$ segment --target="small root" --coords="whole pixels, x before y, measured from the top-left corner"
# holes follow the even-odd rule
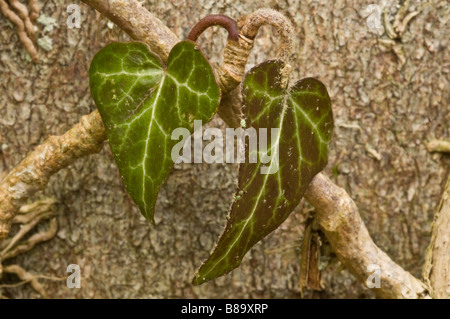
[[[19,16],[22,20],[24,24],[26,31],[32,40],[35,40],[35,32],[34,27],[31,21],[27,7],[23,4],[17,0],[9,0],[10,5],[16,10]]]
[[[23,283],[29,283],[34,290],[40,294],[44,298],[48,298],[47,292],[45,290],[38,280],[38,276],[35,276],[31,274],[21,267],[17,265],[11,265],[3,267],[3,271],[5,273],[11,273],[15,274],[21,279]]]
[[[53,216],[55,214],[52,212],[44,212],[36,215],[34,219],[30,220],[27,224],[23,225],[20,229],[14,236],[12,239],[3,243],[2,247],[7,246],[1,251],[0,255],[0,258],[4,258],[4,257],[8,251],[10,251],[13,246],[17,243],[28,233],[40,222]]]
[[[26,31],[25,25],[21,18],[15,13],[11,10],[5,0],[0,0],[0,11],[16,26],[18,30],[17,32],[20,40],[25,47],[25,48],[30,55],[33,62],[38,63],[39,61],[39,57],[36,49],[32,41]]]
[[[47,298],[47,294],[44,288],[38,281],[38,279],[55,280],[64,280],[68,277],[57,277],[41,275],[32,275],[18,265],[13,265],[3,266],[2,261],[12,258],[29,251],[34,248],[36,244],[51,239],[56,235],[57,229],[57,221],[55,217],[51,219],[47,230],[34,234],[26,240],[22,242],[21,241],[35,226],[41,222],[54,216],[56,214],[51,209],[56,200],[48,198],[21,207],[19,211],[21,215],[15,216],[13,223],[22,225],[19,231],[9,240],[1,243],[2,250],[0,253],[0,280],[3,273],[13,273],[17,275],[21,281],[13,284],[1,284],[0,288],[11,288],[20,286],[29,283],[31,287],[45,298]]]
[[[46,232],[37,233],[33,235],[27,240],[22,244],[18,245],[13,249],[4,253],[1,258],[4,260],[9,259],[15,257],[20,254],[27,252],[34,248],[36,244],[52,239],[56,235],[57,229],[57,222],[56,218],[52,218],[50,222],[49,227]]]
[[[30,18],[32,22],[35,22],[39,16],[40,9],[38,4],[38,0],[29,0],[28,4],[30,11]]]
[[[430,5],[430,3],[426,3],[420,7],[417,11],[411,12],[407,14],[410,4],[410,0],[406,0],[395,16],[393,24],[390,23],[388,14],[385,8],[383,12],[384,24],[386,32],[389,38],[396,40],[401,39],[403,34],[406,30],[407,27],[411,20],[423,11],[426,7]]]

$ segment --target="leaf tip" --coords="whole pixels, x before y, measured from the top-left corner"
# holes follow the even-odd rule
[[[154,216],[155,214],[155,203],[153,203],[150,207],[152,208],[150,209],[145,208],[147,207],[143,207],[139,205],[138,205],[140,212],[145,218],[146,220],[150,222],[152,226],[155,226],[156,224]]]
[[[154,216],[154,214],[152,213],[148,215],[144,215],[149,222],[150,222],[152,226],[155,226],[156,224]]]
[[[204,277],[202,278],[197,272],[194,276],[194,277],[192,281],[192,285],[197,286],[202,284],[206,282],[207,281]]]

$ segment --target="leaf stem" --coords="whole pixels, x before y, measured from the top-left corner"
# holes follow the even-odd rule
[[[239,37],[239,33],[236,21],[229,17],[225,15],[209,15],[199,21],[192,29],[187,38],[189,40],[196,42],[199,36],[208,28],[212,26],[220,26],[224,28],[228,31],[228,39],[235,40],[233,41],[238,41]]]
[[[271,9],[259,9],[243,18],[238,21],[241,35],[253,40],[256,36],[261,26],[267,24],[272,26],[279,32],[281,43],[280,50],[278,56],[285,64],[290,64],[292,57],[295,36],[294,35],[294,28],[289,19],[279,12]]]

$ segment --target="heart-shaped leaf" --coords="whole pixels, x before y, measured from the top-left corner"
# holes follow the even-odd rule
[[[267,128],[268,132],[273,128],[280,128],[267,142],[267,151],[258,152],[259,157],[257,163],[249,163],[249,143],[247,139],[245,148],[246,162],[239,167],[238,191],[233,202],[226,227],[211,255],[196,273],[193,283],[199,284],[225,274],[238,267],[247,251],[259,241],[281,225],[299,203],[313,177],[325,167],[328,159],[328,144],[331,138],[333,127],[331,103],[325,85],[311,77],[299,81],[287,91],[282,88],[280,73],[284,64],[280,61],[267,61],[255,67],[248,72],[242,83],[244,103],[243,112],[246,119],[247,127],[252,126],[258,133],[260,128]],[[261,161],[270,151],[272,159],[265,170],[266,174],[262,174],[264,166]]]
[[[97,53],[92,62],[89,73],[91,93],[101,115],[106,128],[108,140],[128,192],[146,218],[153,220],[154,208],[160,187],[167,179],[174,164],[171,157],[172,147],[179,142],[170,138],[174,128],[182,127],[188,129],[192,134],[194,119],[205,123],[211,120],[217,109],[220,99],[220,91],[215,79],[212,68],[199,49],[190,41],[184,41],[177,44],[170,53],[167,68],[164,67],[159,58],[150,52],[145,44],[137,42],[110,44]]]

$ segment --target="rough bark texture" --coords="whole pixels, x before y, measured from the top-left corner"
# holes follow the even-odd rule
[[[450,12],[446,1],[435,1],[411,21],[400,42],[406,61],[402,67],[398,52],[383,45],[380,36],[369,32],[363,12],[370,2],[336,1],[331,5],[328,1],[262,1],[250,4],[243,1],[220,2],[204,0],[190,3],[147,1],[143,4],[181,38],[185,37],[194,23],[193,18],[216,13],[226,14],[236,19],[261,7],[271,7],[279,10],[290,18],[296,29],[295,53],[292,80],[308,76],[317,77],[327,85],[332,101],[337,124],[327,174],[353,198],[375,242],[401,266],[419,276],[430,237],[430,227],[445,184],[449,161],[447,155],[427,153],[427,140],[449,138],[450,113],[448,108],[450,63],[448,41]],[[101,153],[84,158],[53,176],[43,196],[57,197],[59,230],[56,238],[11,261],[36,274],[62,277],[68,264],[76,263],[82,267],[82,289],[67,289],[64,282],[41,281],[49,296],[60,297],[298,297],[299,253],[305,213],[309,208],[302,204],[281,228],[251,251],[239,269],[228,276],[198,287],[191,287],[190,282],[194,270],[207,255],[225,224],[225,216],[231,200],[237,169],[232,165],[179,165],[161,191],[157,207],[155,228],[146,222],[125,192],[108,146]],[[0,16],[0,70],[1,74],[0,115],[1,172],[9,171],[32,149],[51,135],[60,135],[80,121],[81,116],[95,110],[88,88],[88,67],[93,55],[105,44],[118,38],[118,27],[108,28],[105,20],[97,20],[95,11],[81,4],[82,20],[81,29],[68,29],[66,7],[74,1],[40,1],[41,13],[54,18],[58,25],[52,30],[38,32],[38,37],[49,36],[54,42],[49,52],[39,49],[41,64],[35,65],[29,61],[11,23]],[[326,289],[320,297],[374,297],[373,293],[346,271],[336,273],[337,263],[329,263],[322,276]],[[275,56],[279,38],[269,27],[263,27],[256,39],[247,68]],[[212,29],[205,32],[198,42],[213,62],[219,63],[226,38],[226,31]],[[18,298],[38,296],[29,286],[1,290],[5,296]],[[386,10],[392,19],[399,8],[395,0]],[[224,127],[223,122],[217,118],[210,125]],[[421,3],[412,1],[412,6],[418,7]]]

